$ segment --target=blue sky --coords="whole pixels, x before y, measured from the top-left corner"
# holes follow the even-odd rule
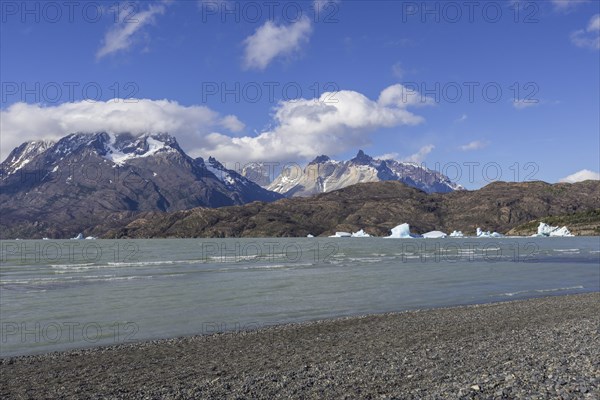
[[[560,0],[536,1],[362,1],[342,0],[333,2],[293,1],[253,2],[213,1],[170,1],[116,2],[3,2],[1,11],[2,158],[15,146],[28,139],[54,139],[74,131],[170,131],[192,156],[214,156],[230,165],[252,161],[305,162],[322,153],[341,159],[351,158],[360,147],[369,154],[419,162],[446,173],[468,188],[477,188],[496,178],[508,181],[534,179],[556,182],[580,171],[572,180],[595,177],[600,169],[600,2]]]

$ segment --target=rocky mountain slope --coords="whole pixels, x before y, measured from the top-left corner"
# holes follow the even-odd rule
[[[363,229],[370,234],[379,236],[388,235],[391,228],[401,223],[410,223],[412,232],[421,233],[433,230],[451,231],[459,230],[472,235],[478,226],[484,229],[505,233],[515,227],[542,217],[577,213],[596,209],[600,203],[600,181],[587,181],[574,184],[562,183],[552,185],[544,182],[510,183],[496,182],[476,191],[456,191],[444,194],[429,194],[395,181],[357,184],[343,189],[307,198],[284,199],[270,204],[257,202],[241,206],[212,209],[202,208],[171,213],[145,213],[122,229],[108,230],[105,237],[135,238],[166,237],[301,237],[309,234],[325,236],[338,231],[356,231]]]
[[[200,207],[219,207],[243,204],[255,201],[273,201],[283,197],[279,194],[268,191],[237,173],[227,169],[212,157],[206,163],[202,158],[192,159],[182,150],[175,139],[167,134],[149,134],[137,137],[126,134],[115,135],[104,133],[91,134],[71,134],[56,142],[28,142],[13,150],[0,167],[0,238],[15,237],[69,237],[97,225],[105,225],[111,221],[118,227],[137,213],[147,211],[174,211]]]
[[[398,181],[429,193],[445,193],[462,189],[460,185],[451,182],[449,178],[438,172],[426,168],[415,163],[409,163],[401,162],[391,159],[384,160],[374,159],[360,150],[355,158],[348,161],[335,161],[324,155],[317,157],[303,169],[296,167],[288,167],[266,187],[270,190],[284,195],[288,197],[304,197],[333,191],[359,183],[387,181]],[[253,168],[252,173],[258,177],[265,178]]]

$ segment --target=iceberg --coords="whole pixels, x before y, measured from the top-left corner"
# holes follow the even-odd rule
[[[423,238],[436,239],[448,237],[446,236],[448,235],[443,232],[439,231],[432,231],[422,234]]]
[[[482,231],[481,228],[477,227],[476,233],[477,237],[490,238],[492,237],[497,238],[505,236],[501,234],[500,233],[496,232],[491,233],[490,231]]]
[[[75,237],[70,239],[73,240],[83,240],[84,238],[83,234],[81,233],[80,233]]]
[[[538,227],[537,234],[531,235],[534,237],[570,237],[574,236],[568,229],[566,226],[560,227],[554,227],[544,223],[540,221],[540,225]]]
[[[346,237],[350,237],[352,236],[351,233],[345,232],[336,232],[335,235],[328,236],[331,237],[337,238]]]
[[[420,235],[415,235],[410,233],[410,229],[409,224],[405,223],[400,225],[399,225],[391,229],[391,235],[384,238],[395,238],[399,239],[404,238],[413,238],[420,237]]]
[[[85,237],[85,240],[95,240],[98,238],[91,236],[87,236],[89,237]]]
[[[459,231],[455,230],[448,236],[453,237],[464,237],[464,235],[462,231]]]
[[[314,236],[315,235],[309,234],[305,237],[310,238],[314,238]]]
[[[351,234],[352,237],[371,237],[371,235],[365,232],[362,229],[357,232]]]

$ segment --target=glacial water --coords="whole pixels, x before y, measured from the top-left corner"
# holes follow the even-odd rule
[[[1,327],[0,356],[31,354],[68,349],[233,330],[252,329],[278,324],[336,317],[498,301],[596,291],[600,291],[600,237],[573,237],[569,238],[427,239],[341,238],[337,239],[230,239],[1,241],[0,291]]]

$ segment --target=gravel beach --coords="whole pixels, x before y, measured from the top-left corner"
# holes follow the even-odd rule
[[[500,399],[505,398],[536,399],[600,399],[600,292],[580,295],[561,296],[510,302],[347,318],[273,327],[255,331],[180,338],[35,356],[0,359],[0,399],[48,398],[138,398],[151,399],[174,398],[270,398],[447,399],[463,398]]]

